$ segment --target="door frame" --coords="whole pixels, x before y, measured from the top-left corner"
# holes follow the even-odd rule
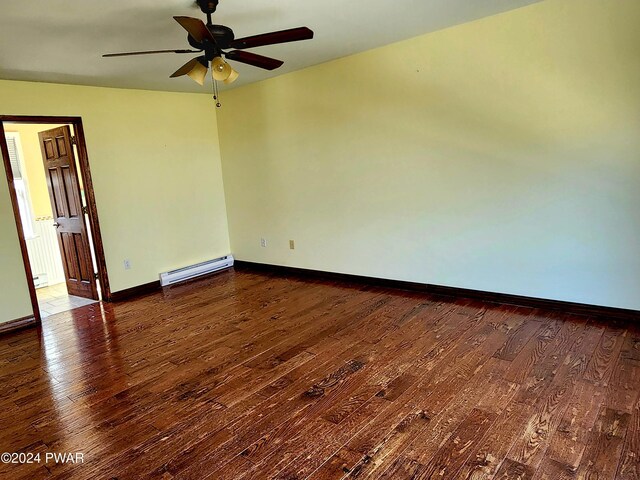
[[[41,319],[31,267],[19,209],[17,195],[15,190],[4,126],[4,122],[31,124],[69,124],[73,126],[74,134],[77,140],[78,163],[84,187],[93,244],[96,260],[101,292],[103,301],[112,301],[112,294],[110,288],[99,220],[88,157],[83,125],[81,117],[45,116],[30,116],[0,115],[0,148],[9,189],[18,236],[35,320],[40,323]]]

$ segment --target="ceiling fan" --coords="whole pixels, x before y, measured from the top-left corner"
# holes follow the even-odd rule
[[[102,57],[114,57],[166,53],[204,53],[192,59],[172,74],[171,78],[187,75],[199,84],[203,86],[209,67],[210,62],[214,80],[223,82],[227,84],[233,83],[239,76],[238,72],[227,63],[224,58],[243,63],[267,70],[274,70],[283,65],[283,61],[245,51],[250,48],[310,39],[314,37],[314,32],[306,27],[302,27],[268,33],[236,39],[233,30],[226,26],[213,24],[212,15],[216,10],[219,0],[196,0],[197,5],[207,17],[206,25],[201,19],[183,16],[176,16],[172,17],[188,32],[187,40],[192,49],[161,50],[106,54]]]

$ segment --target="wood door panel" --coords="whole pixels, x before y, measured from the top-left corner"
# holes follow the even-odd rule
[[[64,207],[64,197],[60,188],[61,182],[58,170],[57,168],[49,168],[48,171],[48,183],[50,187],[54,190],[54,195],[50,195],[51,199],[53,213],[55,218],[66,217],[66,211]]]
[[[91,270],[86,267],[91,264],[87,260],[85,252],[86,248],[81,234],[63,232],[61,233],[65,262],[70,281],[78,282],[89,283],[93,277]]]
[[[61,244],[67,281],[72,280],[76,281],[78,276],[77,269],[77,255],[75,251],[75,246],[72,242],[71,234],[62,231],[59,235],[61,240]]]
[[[47,172],[48,188],[57,226],[57,231],[66,279],[67,289],[70,294],[98,300],[97,288],[91,254],[88,234],[85,222],[79,181],[71,139],[70,127],[66,126],[39,133],[43,161]]]
[[[75,247],[79,275],[78,280],[84,282],[90,282],[93,277],[93,272],[90,256],[88,259],[86,254],[88,250],[84,244],[84,240],[80,234],[73,234],[74,247]]]
[[[67,217],[70,218],[78,218],[81,214],[81,200],[74,184],[74,179],[72,175],[70,167],[62,167],[60,168],[62,175],[61,177],[64,188],[64,198],[66,199]]]
[[[59,157],[66,156],[68,155],[67,150],[65,143],[66,143],[65,140],[64,136],[56,136],[55,141],[56,139],[57,155]]]
[[[44,140],[43,145],[44,146],[43,151],[44,156],[45,160],[49,160],[53,159],[57,156],[56,155],[53,142],[51,139],[48,138]]]

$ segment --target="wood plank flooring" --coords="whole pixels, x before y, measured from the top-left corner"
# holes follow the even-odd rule
[[[473,301],[445,299],[389,289],[255,273],[233,271],[123,304],[95,304],[44,319],[42,328],[0,336],[0,452],[41,453],[41,462],[0,465],[0,478],[16,479],[290,479],[581,479],[636,479],[640,477],[640,330],[637,325]],[[45,461],[45,453],[84,453],[84,463]]]

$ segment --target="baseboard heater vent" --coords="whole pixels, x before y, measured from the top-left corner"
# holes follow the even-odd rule
[[[229,255],[213,260],[182,268],[160,274],[160,282],[162,287],[168,286],[225,269],[232,267],[234,263],[234,259],[232,255]]]

